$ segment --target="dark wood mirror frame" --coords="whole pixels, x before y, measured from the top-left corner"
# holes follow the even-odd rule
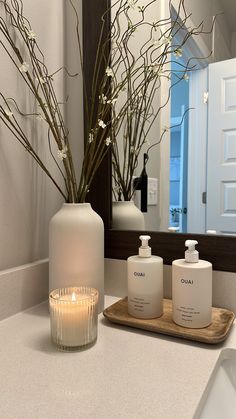
[[[186,239],[194,238],[198,241],[201,259],[209,260],[213,265],[213,270],[236,272],[236,237],[216,235],[190,234],[177,234],[161,232],[145,232],[151,235],[151,245],[153,253],[163,257],[165,264],[170,264],[174,259],[183,258],[185,248],[184,244]],[[94,209],[100,214],[104,221],[105,229],[105,257],[115,259],[125,259],[129,256],[137,253],[137,249],[139,242],[138,238],[141,232],[135,231],[116,231],[111,229],[111,205],[112,201],[111,186],[111,157],[108,155],[101,167],[95,183],[91,189],[91,193],[89,199]],[[110,0],[83,0],[83,39],[84,61],[84,67],[87,89],[91,85],[93,66],[97,46],[96,41],[99,37],[100,31],[101,15],[110,8]],[[106,31],[110,30],[108,20],[106,26]]]

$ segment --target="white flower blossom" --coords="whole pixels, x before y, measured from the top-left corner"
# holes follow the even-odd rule
[[[94,139],[93,133],[89,133],[89,141],[88,141],[90,145],[93,141]]]
[[[107,96],[102,93],[103,94],[99,96],[99,99],[102,104],[104,104],[108,103]]]
[[[106,146],[109,146],[111,144],[111,140],[110,137],[107,137],[105,141]]]
[[[117,103],[118,97],[114,97],[113,99],[107,99],[105,103],[113,105],[115,105],[116,101]]]
[[[29,40],[35,40],[36,39],[36,35],[32,30],[28,30],[30,31],[27,31],[27,36]]]
[[[160,71],[160,65],[157,63],[152,63],[151,67],[152,65],[152,71],[155,73],[159,73]]]
[[[63,159],[67,158],[67,153],[68,149],[67,146],[65,146],[61,149],[62,150],[58,149],[57,154],[58,158],[62,161],[63,161]]]
[[[107,128],[106,127],[106,123],[105,125],[104,121],[99,119],[98,121],[98,125],[103,129]]]
[[[109,66],[107,67],[105,72],[108,77],[113,77],[113,71],[112,70]]]
[[[189,77],[188,73],[185,73],[183,77],[184,80],[188,82],[189,78]]]
[[[174,55],[178,58],[182,57],[182,49],[181,48],[177,48],[174,52]]]
[[[25,62],[24,61],[20,67],[19,66],[19,71],[23,73],[24,71],[25,73],[28,72],[29,66],[29,64]]]
[[[9,118],[13,116],[13,113],[8,109],[4,109],[4,111],[5,115],[9,117]]]
[[[107,104],[109,104],[114,105],[116,102],[118,98],[116,97],[117,98],[109,99],[107,100]]]
[[[27,25],[23,25],[27,36],[29,40],[34,40],[36,39],[36,35],[31,28],[30,30]]]
[[[204,92],[203,97],[203,101],[205,105],[208,101],[209,93],[209,92]]]
[[[172,40],[172,36],[167,36],[169,37],[164,37],[163,44],[167,45],[171,44]]]

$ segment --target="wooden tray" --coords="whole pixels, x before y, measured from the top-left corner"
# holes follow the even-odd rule
[[[167,335],[210,344],[216,344],[225,340],[233,323],[235,316],[233,312],[226,309],[218,308],[212,308],[212,323],[208,327],[201,329],[191,329],[176,325],[172,319],[172,300],[164,299],[163,304],[164,313],[160,318],[152,319],[137,319],[128,314],[127,305],[127,297],[120,300],[104,310],[103,313],[106,318],[112,322],[136,328]]]

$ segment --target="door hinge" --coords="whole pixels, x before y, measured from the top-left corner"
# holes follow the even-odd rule
[[[205,204],[207,203],[207,194],[208,193],[204,192],[202,194],[202,203]]]
[[[209,92],[207,91],[206,90],[203,94],[203,103],[206,104],[208,103],[209,96]]]

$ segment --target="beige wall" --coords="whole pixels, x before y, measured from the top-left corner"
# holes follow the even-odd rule
[[[80,73],[75,77],[65,77],[65,93],[68,97],[68,101],[66,107],[66,116],[67,124],[69,128],[73,154],[76,158],[76,166],[77,178],[80,174],[82,164],[84,148],[83,127],[83,93],[81,71],[77,39],[75,31],[76,25],[75,15],[68,1],[64,1],[65,12],[64,25],[64,60],[68,69],[72,75],[73,74]],[[80,32],[81,44],[82,42],[82,0],[75,0],[73,2],[77,9],[79,16]]]
[[[231,49],[232,57],[236,57],[236,32],[233,32],[232,34],[231,45]]]
[[[210,31],[212,24],[214,16],[218,15],[217,18],[215,27],[212,33],[212,35],[204,34],[201,35],[202,39],[209,51],[213,53],[213,61],[218,61],[220,56],[220,59],[225,59],[229,58],[231,46],[231,34],[224,16],[222,13],[222,9],[221,4],[219,0],[185,0],[185,5],[187,14],[191,14],[191,18],[195,26],[200,25],[203,21],[204,27],[204,31]],[[177,5],[179,0],[173,0],[173,5]]]
[[[8,130],[4,129],[1,123],[0,132],[0,195],[0,270],[14,267],[47,257],[48,249],[48,224],[51,217],[61,205],[62,198],[51,182],[33,162],[30,157],[14,139]],[[45,54],[45,58],[48,63],[49,70],[53,72],[69,61],[69,54],[64,53],[66,45],[71,45],[68,39],[64,40],[65,34],[65,13],[63,0],[24,0],[25,12],[29,17],[32,23],[32,27]],[[0,47],[1,76],[0,83],[0,90],[9,96],[16,97],[22,109],[26,109],[29,99],[22,84],[19,76]],[[35,145],[40,151],[41,155],[54,173],[58,176],[48,150],[47,139],[47,132],[43,122],[38,121],[31,123],[25,119],[22,123],[30,136],[34,138]],[[71,132],[77,143],[82,142],[81,116],[82,114],[81,105],[74,97],[68,114],[76,113],[76,123],[71,125]],[[59,76],[54,76],[54,81],[59,98],[63,101],[65,92],[62,74]],[[75,80],[75,86],[78,91],[79,81]],[[70,50],[74,61],[75,51]],[[82,3],[78,0],[78,4]]]

